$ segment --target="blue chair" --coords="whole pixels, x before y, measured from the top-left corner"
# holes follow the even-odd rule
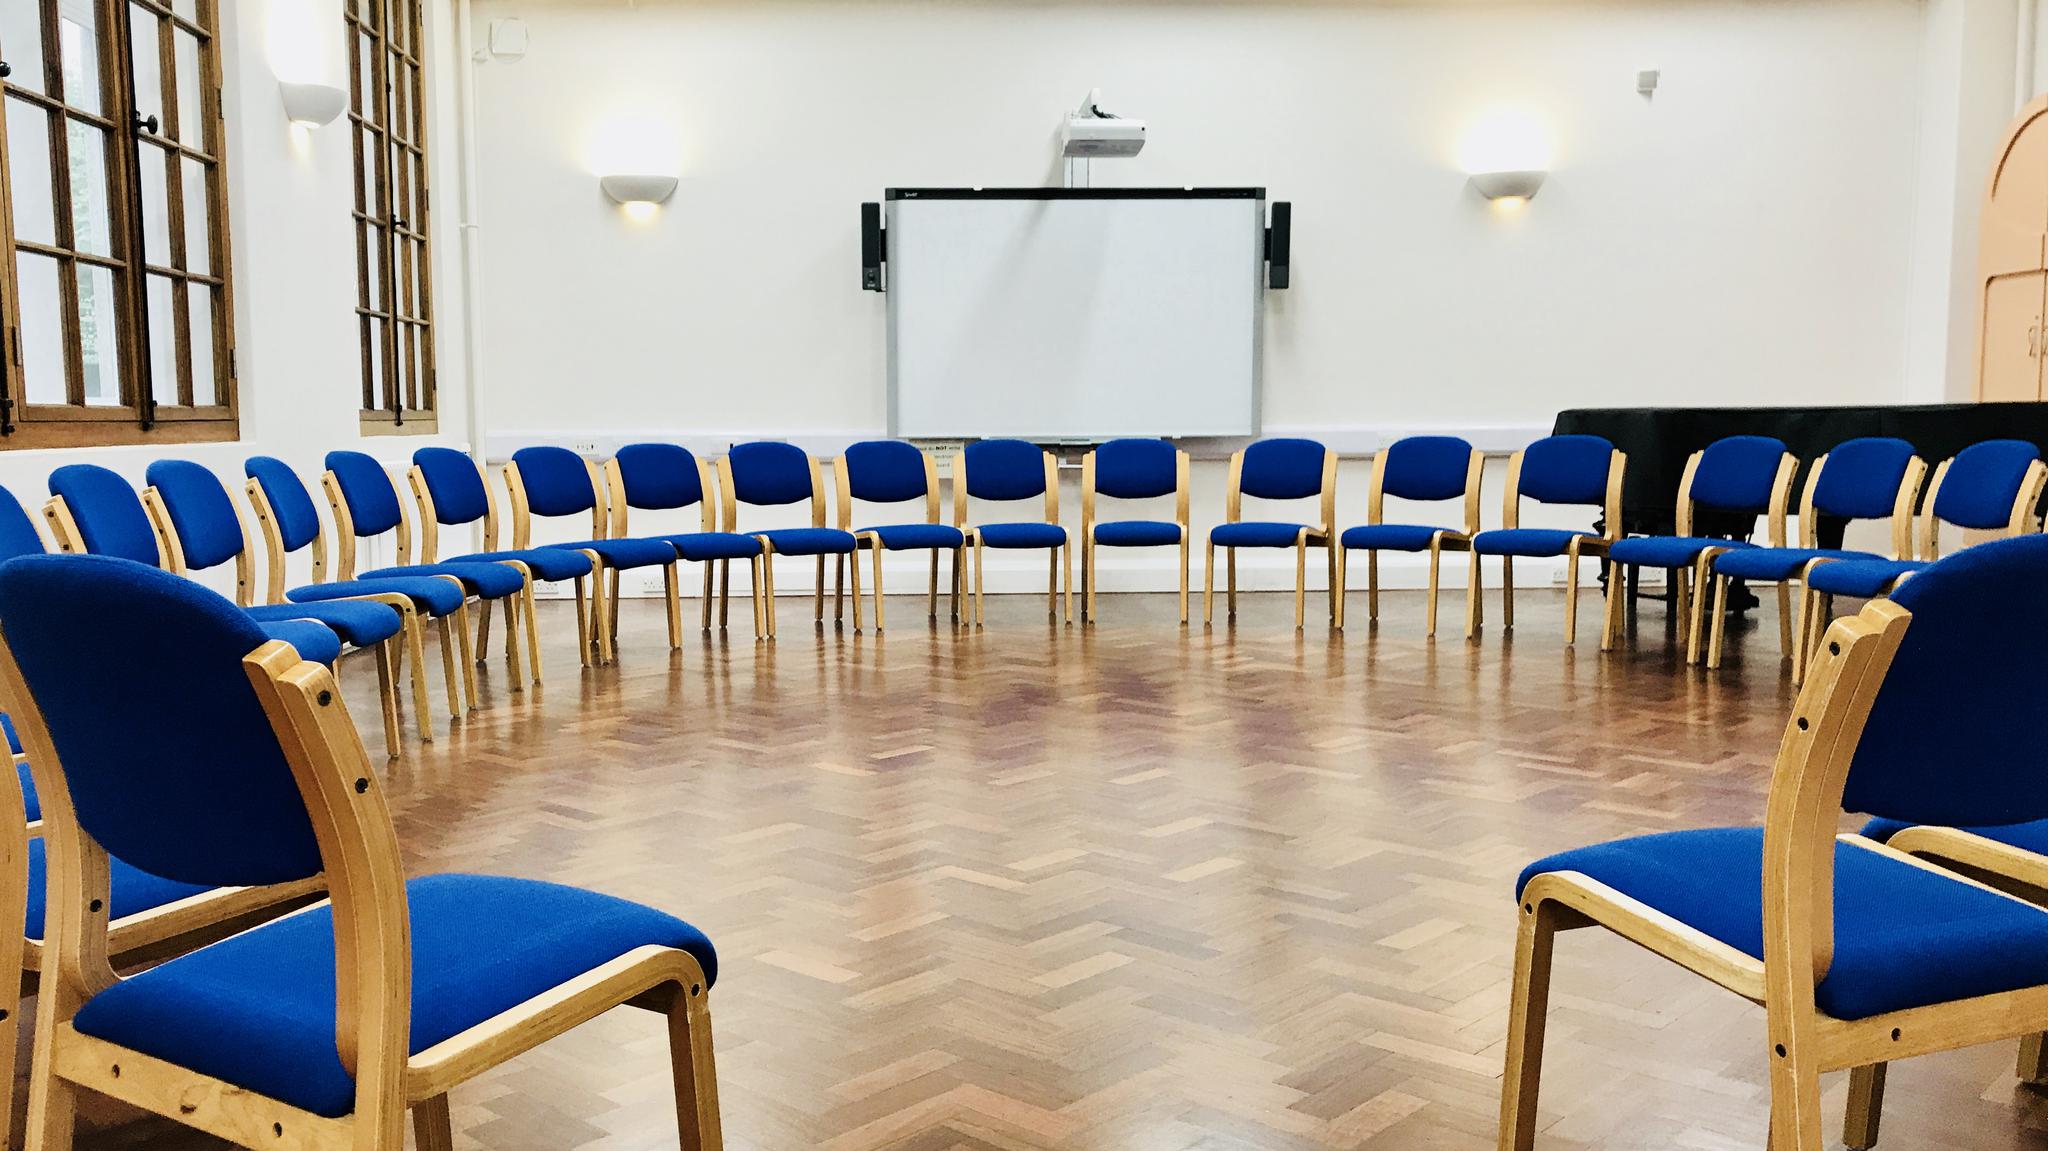
[[[1180,622],[1186,625],[1189,613],[1189,456],[1164,439],[1122,438],[1107,441],[1084,455],[1082,473],[1082,621],[1096,619],[1095,597],[1099,579],[1095,549],[1103,546],[1124,548],[1177,546]],[[1122,500],[1162,499],[1170,495],[1175,499],[1174,521],[1132,519],[1097,522],[1097,503],[1100,497]]]
[[[667,608],[671,648],[680,648],[680,617],[675,595],[678,556],[672,545],[660,539],[609,538],[603,486],[593,465],[574,452],[554,445],[517,449],[503,471],[511,498],[515,549],[530,549],[533,519],[589,515],[591,524],[590,538],[577,542],[551,543],[546,547],[572,550],[587,556],[594,565],[589,607],[600,663],[614,660],[622,572],[653,567],[660,570],[669,593]],[[579,635],[591,634],[580,617],[585,607],[579,597]]]
[[[88,1088],[204,1131],[280,1146],[400,1148],[411,1109],[423,1147],[451,1147],[447,1093],[468,1079],[612,1008],[632,1003],[667,1016],[684,1147],[720,1145],[708,1004],[717,958],[704,933],[675,917],[619,899],[534,880],[462,875],[406,878],[386,800],[329,672],[268,637],[230,603],[199,585],[125,561],[92,557],[27,557],[0,569],[0,681],[42,780],[53,984],[40,999],[37,1056],[30,1089],[29,1142],[43,1148],[71,1146],[79,1088]],[[123,978],[105,960],[109,856],[178,884],[254,886],[325,878],[332,901]]]
[[[1828,629],[1780,744],[1762,827],[1668,832],[1567,851],[1529,865],[1515,886],[1520,919],[1498,1147],[1523,1151],[1533,1146],[1549,974],[1556,931],[1601,925],[1765,1008],[1771,1145],[1781,1151],[1821,1151],[1820,1075],[1850,1069],[1850,1099],[1873,1099],[1886,1061],[2048,1031],[2048,911],[1953,876],[1867,838],[1836,836],[1845,809],[1903,822],[1996,826],[2048,818],[2048,791],[2038,786],[2043,734],[2036,709],[2014,705],[2013,690],[2048,677],[2048,538],[2036,535],[1965,548]],[[1875,1132],[1864,1109],[1852,1101],[1849,1146],[1866,1146]]]
[[[534,682],[539,683],[543,672],[532,586],[538,582],[572,581],[580,627],[588,628],[581,607],[585,591],[584,579],[594,572],[593,559],[581,552],[560,548],[498,549],[498,508],[480,464],[466,454],[446,447],[427,447],[415,450],[407,477],[420,513],[420,559],[425,565],[439,562],[439,528],[480,524],[484,551],[447,556],[448,563],[498,562],[513,566],[526,576],[529,588],[524,600],[528,662]],[[579,633],[579,662],[587,667],[590,659],[590,636]]]
[[[778,555],[816,558],[814,620],[822,628],[826,557],[835,557],[835,622],[843,618],[846,561],[853,559],[851,578],[855,632],[861,629],[860,583],[856,542],[852,532],[825,527],[826,510],[822,476],[816,460],[799,447],[785,442],[759,441],[733,445],[718,463],[722,502],[721,531],[738,533],[737,506],[787,506],[808,502],[810,526],[747,532],[762,544],[761,582],[768,638],[776,636],[773,559]]]
[[[165,560],[146,510],[126,480],[103,466],[82,464],[59,467],[49,477],[50,498],[44,506],[44,516],[62,553],[110,555],[159,567]],[[334,606],[268,606],[249,609],[253,618],[290,642],[305,644],[308,655],[332,653],[325,663],[338,661],[343,638],[364,647],[374,647],[396,629],[395,620],[374,605],[347,604]]]
[[[929,550],[928,620],[937,621],[940,552],[951,552],[952,619],[959,620],[965,534],[960,528],[941,523],[940,494],[935,462],[928,453],[905,441],[883,440],[853,443],[834,462],[840,531],[853,531],[857,551],[863,547],[872,551],[871,566],[877,632],[884,627],[882,558],[884,551]],[[925,509],[924,521],[853,528],[853,501],[895,504],[922,499]]]
[[[994,439],[969,442],[953,462],[954,526],[961,530],[974,555],[974,625],[983,625],[983,549],[990,547],[1006,550],[1048,550],[1049,569],[1049,619],[1061,619],[1061,572],[1064,559],[1065,581],[1065,622],[1072,621],[1072,559],[1069,534],[1059,521],[1059,489],[1056,458],[1034,445],[1019,439]],[[1042,499],[1043,520],[984,523],[968,527],[970,500],[1001,502]]]
[[[1786,525],[1791,484],[1799,462],[1779,439],[1761,436],[1732,436],[1717,441],[1689,456],[1681,481],[1675,515],[1676,535],[1617,538],[1608,548],[1609,570],[1601,650],[1611,650],[1622,628],[1626,583],[1643,567],[1664,569],[1668,574],[1672,621],[1686,621],[1687,663],[1697,663],[1701,614],[1692,606],[1705,587],[1706,569],[1720,552],[1751,547],[1748,541],[1694,535],[1695,518],[1700,509],[1750,516],[1766,515],[1768,547],[1781,548],[1786,544]],[[1785,614],[1784,587],[1780,584],[1781,616]]]
[[[1621,491],[1627,457],[1604,438],[1590,435],[1554,435],[1539,440],[1511,456],[1507,471],[1502,528],[1478,533],[1472,540],[1473,559],[1468,581],[1466,637],[1475,637],[1483,620],[1481,556],[1500,556],[1503,570],[1503,628],[1511,630],[1514,624],[1513,558],[1566,558],[1565,626],[1567,645],[1575,643],[1580,557],[1602,556],[1619,532]],[[1551,505],[1600,507],[1604,535],[1573,529],[1521,528],[1519,507],[1524,498]]]
[[[298,605],[396,594],[409,601],[417,616],[433,622],[438,630],[448,708],[452,717],[461,719],[467,696],[456,665],[456,626],[466,629],[467,592],[461,580],[449,575],[386,577],[375,579],[331,579],[326,534],[312,496],[294,470],[282,460],[268,456],[252,456],[244,460],[245,494],[264,537],[268,566],[266,602],[273,605],[289,603]],[[415,711],[421,741],[431,742],[432,731],[425,703],[423,645],[413,645]],[[303,550],[310,550],[313,583],[291,586],[285,577],[288,558]]]
[[[1896,585],[1940,557],[1939,531],[1943,522],[1963,530],[1994,532],[2003,537],[2024,534],[2038,528],[2036,512],[2048,475],[2035,444],[2017,440],[1995,440],[1972,445],[1938,465],[1931,480],[1920,517],[1919,559],[1851,559],[1817,565],[1807,575],[1802,618],[1813,622],[1800,635],[1810,657],[1812,636],[1832,619],[1832,601],[1836,595],[1867,598],[1889,595]]]
[[[1731,579],[1781,585],[1801,583],[1801,608],[1806,607],[1805,580],[1816,565],[1847,559],[1906,559],[1911,557],[1913,511],[1926,468],[1909,443],[1896,438],[1870,437],[1845,441],[1811,463],[1800,503],[1800,546],[1735,549],[1712,556],[1707,566],[1714,585],[1711,634],[1706,658],[1709,669],[1720,667],[1726,620],[1726,589]],[[1819,548],[1818,527],[1822,514],[1849,520],[1891,519],[1892,554],[1886,558],[1866,551]],[[1803,620],[1796,629],[1781,593],[1780,629],[1782,650],[1792,662],[1793,683],[1803,682],[1805,644],[1793,637],[1806,626]]]
[[[155,531],[165,570],[184,576],[233,562],[236,579],[235,601],[257,617],[311,618],[327,624],[352,646],[373,652],[379,680],[387,753],[395,759],[400,753],[397,682],[401,645],[411,646],[415,705],[424,715],[426,694],[421,624],[409,598],[395,592],[374,593],[361,598],[251,607],[254,584],[253,547],[227,488],[210,469],[188,460],[157,460],[148,465],[141,502]]]
[[[1470,550],[1471,539],[1478,531],[1483,457],[1466,440],[1452,436],[1418,436],[1401,439],[1375,455],[1368,488],[1367,523],[1346,529],[1339,538],[1336,559],[1334,622],[1341,631],[1344,621],[1349,551],[1367,551],[1369,621],[1378,621],[1378,559],[1380,551],[1427,552],[1429,559],[1427,618],[1427,634],[1433,638],[1437,626],[1441,552]],[[1385,496],[1417,502],[1463,501],[1463,528],[1384,522]]]
[[[462,584],[466,599],[477,599],[481,612],[475,649],[471,647],[465,608],[461,636],[468,707],[478,707],[473,668],[488,649],[487,625],[493,602],[503,605],[506,622],[506,650],[510,668],[510,689],[517,693],[524,686],[516,639],[516,619],[532,587],[525,566],[500,562],[464,562],[412,563],[411,525],[395,484],[381,462],[363,452],[342,450],[326,453],[322,482],[339,542],[338,577],[345,580],[357,577],[356,552],[360,541],[393,534],[397,564],[360,572],[362,579],[450,576]]]
[[[629,535],[628,510],[672,511],[694,507],[699,508],[699,531],[656,536],[672,545],[680,559],[701,564],[703,577],[701,628],[710,631],[714,562],[720,577],[718,593],[720,629],[727,626],[731,561],[746,560],[750,565],[756,639],[765,636],[761,571],[763,548],[758,537],[717,531],[710,466],[681,445],[657,442],[625,445],[604,465],[611,512],[610,535],[618,539]]]
[[[1256,441],[1232,455],[1229,467],[1225,522],[1210,530],[1205,561],[1204,624],[1212,623],[1216,548],[1226,549],[1227,620],[1234,622],[1236,614],[1236,554],[1239,548],[1292,548],[1296,550],[1295,623],[1298,631],[1305,623],[1305,569],[1307,548],[1317,546],[1325,548],[1331,588],[1331,623],[1337,621],[1337,562],[1334,535],[1337,455],[1320,443],[1309,439],[1279,438]],[[1299,500],[1318,497],[1320,520],[1317,524],[1242,520],[1242,498],[1247,495],[1264,500]]]

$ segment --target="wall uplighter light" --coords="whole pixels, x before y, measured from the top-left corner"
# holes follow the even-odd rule
[[[1512,107],[1490,109],[1470,125],[1460,146],[1461,160],[1475,190],[1498,205],[1511,208],[1529,200],[1544,183],[1550,163],[1550,142],[1543,124],[1528,110]]]
[[[643,219],[651,215],[659,204],[666,202],[675,192],[679,182],[676,176],[647,174],[620,174],[600,176],[600,186],[608,197],[625,207],[629,215]]]
[[[287,116],[293,126],[310,129],[328,124],[340,115],[347,103],[347,93],[341,88],[327,84],[280,81],[281,96]]]

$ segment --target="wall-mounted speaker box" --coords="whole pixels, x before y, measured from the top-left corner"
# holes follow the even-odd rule
[[[1271,206],[1271,214],[1267,238],[1268,287],[1272,289],[1286,289],[1289,285],[1289,266],[1291,243],[1291,202],[1274,202]]]
[[[862,290],[884,291],[882,266],[885,258],[884,237],[880,202],[863,202],[861,210]]]

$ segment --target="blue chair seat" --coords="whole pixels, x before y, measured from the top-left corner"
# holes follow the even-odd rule
[[[436,617],[451,614],[460,608],[466,597],[463,588],[448,580],[431,576],[410,576],[406,577],[385,577],[374,580],[360,579],[302,586],[286,591],[286,598],[295,603],[307,603],[380,594],[395,594],[407,597],[416,608]]]
[[[1699,537],[1667,536],[1638,536],[1616,541],[1610,545],[1608,555],[1613,562],[1626,566],[1671,569],[1687,567],[1694,563],[1703,552],[1711,548],[1725,548],[1735,550],[1749,549],[1755,546],[1748,541]]]
[[[1600,538],[1588,532],[1560,529],[1516,528],[1480,532],[1473,540],[1473,550],[1482,555],[1541,558],[1565,556],[1572,540],[1596,541]]]
[[[1734,578],[1764,581],[1781,581],[1796,577],[1806,564],[1816,559],[1837,560],[1878,560],[1882,558],[1869,552],[1835,549],[1779,548],[1758,547],[1730,552],[1717,557],[1713,562],[1713,573]]]
[[[1837,842],[1835,872],[1835,955],[1828,973],[1816,989],[1817,1007],[1835,1019],[1856,1020],[1910,1008],[2040,985],[2048,968],[2048,912],[1862,847]],[[1758,828],[1723,828],[1657,834],[1571,850],[1539,861],[1522,872],[1517,893],[1538,873],[1576,871],[1642,902],[1756,959],[1763,958],[1763,831]]]
[[[1341,546],[1348,550],[1387,550],[1409,552],[1420,552],[1428,550],[1431,540],[1440,532],[1447,532],[1451,529],[1422,525],[1394,524],[1356,525],[1345,530],[1340,537]]]
[[[1930,566],[1923,561],[1895,561],[1879,560],[1845,560],[1821,565],[1812,572],[1807,581],[1810,587],[1825,594],[1858,597],[1871,597],[1887,594],[1900,578]]]
[[[302,604],[262,605],[247,609],[251,617],[260,622],[304,620],[323,624],[332,630],[341,641],[358,648],[370,646],[399,634],[403,621],[396,610],[384,604],[363,600],[337,600]]]
[[[800,556],[833,555],[851,553],[855,547],[853,533],[827,528],[794,528],[769,530],[753,534],[766,538],[775,553],[780,555]]]
[[[342,644],[335,632],[324,624],[302,619],[259,621],[259,625],[269,638],[283,641],[292,645],[301,659],[317,663],[331,665],[340,657]]]
[[[527,549],[494,551],[451,557],[442,562],[458,564],[517,562],[525,564],[536,580],[545,581],[570,580],[590,575],[593,566],[588,557],[578,552],[554,548],[542,547]]]
[[[428,565],[413,565],[375,569],[359,573],[358,578],[368,580],[391,577],[452,576],[461,581],[468,594],[487,599],[498,599],[518,593],[524,587],[525,579],[519,571],[507,565],[489,562],[477,563],[444,562]]]
[[[138,974],[91,998],[74,1018],[78,1030],[324,1116],[346,1116],[353,1108],[354,1082],[339,1060],[335,1046],[336,990],[331,909],[325,906],[276,920]],[[676,918],[625,900],[538,881],[445,874],[408,882],[412,955],[411,1053],[416,1053],[643,945],[661,945],[687,950],[715,979],[716,955],[702,931]]]
[[[2036,854],[2048,855],[2048,819],[2011,825],[1963,828],[1959,829],[1974,835]],[[1873,819],[1860,831],[1863,836],[1886,843],[1896,834],[1914,824],[1886,819]]]
[[[1182,540],[1181,526],[1173,522],[1142,520],[1121,521],[1099,522],[1094,525],[1094,542],[1102,546],[1125,547],[1144,547],[1178,545]]]
[[[984,546],[1001,549],[1023,549],[1056,548],[1068,543],[1068,535],[1061,525],[1042,522],[1017,522],[977,525],[975,530]]]
[[[762,553],[760,541],[752,536],[740,533],[712,532],[676,534],[660,537],[674,548],[681,559],[696,562],[736,559],[750,559]]]
[[[1210,539],[1213,544],[1224,547],[1294,547],[1303,528],[1311,526],[1295,523],[1245,521],[1218,525],[1212,529]]]
[[[111,856],[108,861],[110,885],[109,918],[117,919],[147,911],[215,889],[171,880],[141,870]],[[28,887],[25,920],[26,938],[41,940],[44,936],[46,907],[46,872],[45,841],[38,836],[29,840],[27,860]]]
[[[872,534],[879,538],[882,547],[887,550],[954,550],[964,546],[964,533],[957,528],[944,524],[913,523],[907,524],[872,526],[859,529],[857,535]]]
[[[664,538],[626,538],[622,539],[598,540],[543,545],[544,548],[588,551],[597,554],[606,566],[618,570],[629,570],[643,567],[667,565],[677,560],[676,548]]]

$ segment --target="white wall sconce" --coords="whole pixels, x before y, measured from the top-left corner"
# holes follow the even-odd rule
[[[602,175],[599,185],[608,197],[625,207],[628,213],[638,218],[644,218],[652,214],[656,206],[669,200],[678,186],[678,178],[674,176],[647,174]]]
[[[1470,174],[1470,182],[1479,193],[1491,201],[1525,201],[1533,197],[1543,184],[1547,173],[1541,170],[1515,170],[1474,173]]]
[[[337,118],[347,105],[347,92],[341,88],[327,84],[286,82],[281,80],[280,85],[283,104],[288,118],[294,126],[310,129],[328,124]]]

